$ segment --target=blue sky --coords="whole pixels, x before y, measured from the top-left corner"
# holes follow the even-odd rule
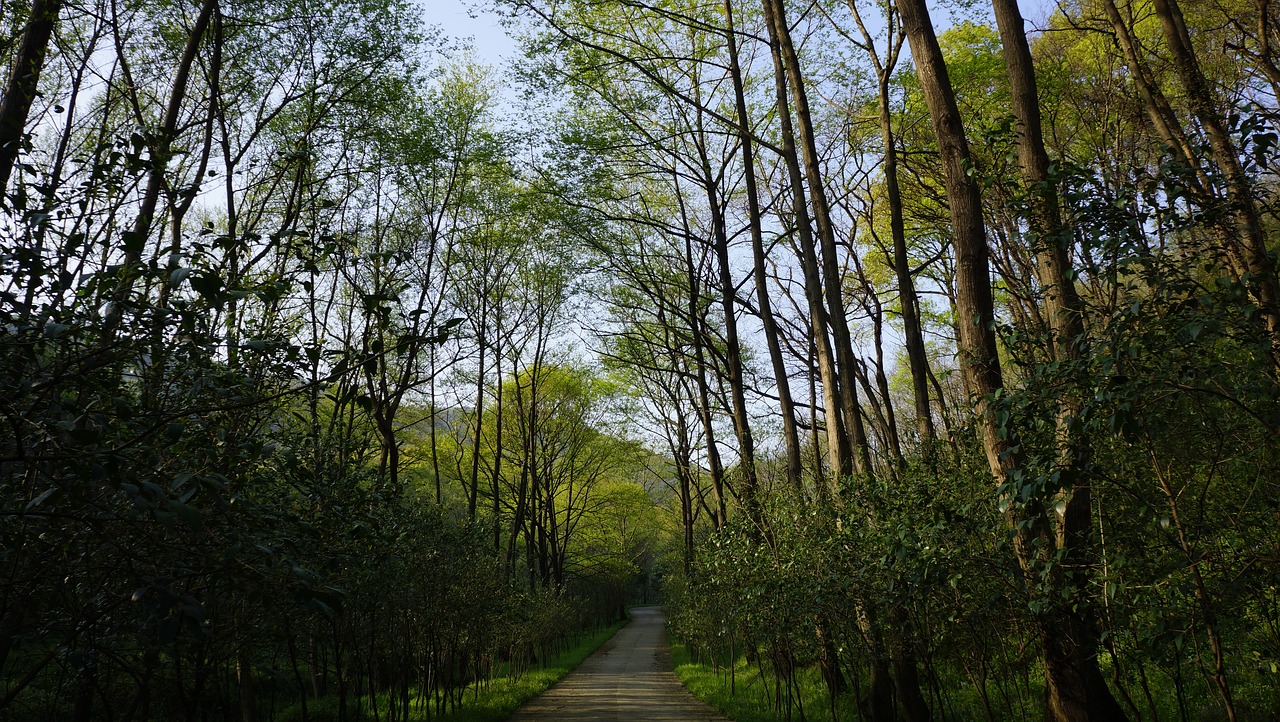
[[[514,55],[515,49],[514,43],[505,35],[495,16],[482,10],[488,3],[484,0],[419,0],[428,23],[441,27],[447,35],[456,39],[471,38],[477,58],[497,68]],[[1029,24],[1029,30],[1041,27],[1054,8],[1053,0],[1020,0],[1021,9]],[[943,14],[939,13],[934,22],[943,22]],[[979,2],[977,6],[985,11],[985,3]]]
[[[495,16],[481,11],[478,6],[484,4],[475,0],[420,0],[425,11],[425,18],[428,23],[441,27],[448,36],[458,39],[471,37],[477,58],[492,65],[499,66],[514,53],[514,44],[504,33]]]

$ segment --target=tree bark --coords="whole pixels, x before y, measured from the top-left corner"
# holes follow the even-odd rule
[[[217,4],[217,0],[204,0],[194,25],[191,30],[180,61],[175,71],[173,84],[162,123],[156,134],[156,143],[150,150],[152,165],[133,231],[138,236],[144,238],[149,233],[160,194],[165,184],[165,173],[174,136],[177,130],[178,119],[187,90],[188,78],[198,50]],[[139,239],[136,253],[128,253],[127,264],[134,264],[139,260],[142,246]]]
[[[771,362],[782,420],[788,482],[799,498],[803,498],[801,450],[788,374],[782,352],[768,288],[762,225],[756,176],[754,148],[750,131],[750,118],[746,102],[731,0],[724,0],[723,6],[726,24],[726,42],[728,47],[737,118],[753,255],[753,271],[756,290],[756,301]]]
[[[730,266],[728,237],[723,207],[718,196],[716,181],[706,149],[701,106],[697,115],[697,143],[702,180],[712,221],[712,239],[721,290],[719,296],[725,331],[725,374],[730,393],[732,419],[738,444],[739,464],[742,474],[741,501],[749,520],[756,525],[762,523],[757,500],[758,479],[756,471],[754,443],[746,401],[742,367],[742,355],[737,326],[736,293]]]
[[[990,407],[989,397],[1004,387],[994,331],[994,302],[990,283],[988,254],[980,187],[970,173],[972,162],[960,115],[943,56],[924,0],[898,0],[898,5],[934,130],[943,167],[944,181],[953,230],[953,245],[956,267],[956,306],[961,366],[968,390],[977,397],[977,407],[982,423],[983,444],[992,473],[1002,482],[1009,470],[1019,465],[1020,456],[1011,452],[1011,440],[1002,437],[1000,426]]]
[[[772,0],[764,0],[766,21],[769,28],[771,53],[775,70],[775,88],[781,135],[781,154],[788,173],[805,292],[815,344],[814,349],[823,395],[823,405],[829,465],[832,473],[832,498],[839,499],[839,481],[847,474],[853,462],[840,411],[842,405],[835,360],[828,335],[828,313],[823,301],[822,284],[804,187],[804,180],[795,146],[795,136],[792,124],[786,72],[777,27],[778,19],[772,9]]]
[[[843,297],[842,275],[839,270],[835,231],[825,190],[805,82],[791,36],[784,6],[781,0],[766,0],[766,12],[774,17],[768,29],[776,41],[794,102],[795,122],[799,131],[800,151],[821,252],[822,291],[826,302],[828,321],[831,331],[840,393],[838,400],[851,447],[853,471],[864,478],[874,477],[869,446],[858,398],[854,369],[857,362],[853,350]]]
[[[716,503],[714,526],[719,529],[727,520],[727,508],[723,487],[723,466],[716,440],[711,409],[711,396],[707,381],[708,369],[703,345],[705,340],[698,308],[699,295],[696,268],[694,263],[689,224],[686,218],[683,223],[685,231],[685,251],[687,295],[686,318],[690,331],[696,366],[698,390],[698,410],[703,427],[707,450],[708,467],[711,474]]]
[[[892,68],[886,68],[880,75],[878,84],[880,100],[879,118],[884,152],[883,170],[890,213],[890,223],[894,254],[894,270],[899,289],[899,295],[904,331],[904,342],[911,374],[917,431],[926,457],[932,456],[931,448],[936,438],[929,395],[928,364],[914,283],[906,244],[903,205],[898,179],[898,159],[888,102]]]
[[[2,198],[21,149],[24,132],[30,110],[38,91],[39,82],[52,33],[62,6],[61,0],[33,0],[30,14],[0,106],[0,198]]]
[[[1175,69],[1187,93],[1187,102],[1209,141],[1210,151],[1226,185],[1227,202],[1236,223],[1238,236],[1228,240],[1225,249],[1234,274],[1247,280],[1245,284],[1256,303],[1270,336],[1273,354],[1280,363],[1280,285],[1273,260],[1269,254],[1251,183],[1240,161],[1239,152],[1216,105],[1214,93],[1199,64],[1187,30],[1178,0],[1153,0],[1153,7],[1160,21]]]
[[[1211,182],[1201,168],[1188,138],[1182,128],[1170,103],[1152,77],[1149,69],[1138,53],[1137,42],[1113,0],[1101,0],[1101,4],[1113,29],[1116,42],[1124,55],[1130,71],[1130,78],[1142,99],[1148,116],[1161,139],[1168,146],[1177,151],[1188,168],[1193,169],[1199,185],[1198,192],[1203,199],[1212,193]]]
[[[994,303],[990,284],[987,243],[982,211],[980,186],[968,171],[972,164],[960,115],[924,0],[899,0],[898,4],[935,131],[944,170],[944,181],[950,206],[956,262],[956,307],[962,368],[969,390],[976,398],[984,448],[996,483],[1003,486],[1010,472],[1023,466],[1022,454],[1017,447],[1014,435],[1001,427],[993,404],[1004,385],[994,335]],[[1125,719],[1098,672],[1094,632],[1088,621],[1068,610],[1040,618],[1051,718],[1062,722],[1092,719]],[[1033,499],[1021,506],[1005,493],[1009,520],[1015,529],[1014,546],[1020,563],[1029,574],[1034,574],[1038,556],[1058,543],[1048,529],[1041,500]]]
[[[1044,143],[1034,65],[1017,0],[992,0],[1011,89],[1011,105],[1017,124],[1017,149],[1024,186],[1031,197],[1030,227],[1045,310],[1053,335],[1051,349],[1057,361],[1070,363],[1080,360],[1083,334],[1082,311],[1068,257],[1069,236],[1062,225],[1060,202]],[[1056,611],[1044,619],[1046,692],[1050,712],[1059,720],[1092,719],[1125,719],[1125,714],[1104,681],[1096,657],[1098,641],[1094,617],[1086,601]],[[1063,559],[1054,569],[1068,569],[1077,588],[1087,589],[1093,558],[1089,548],[1091,495],[1089,482],[1078,474],[1088,450],[1071,432],[1071,420],[1080,414],[1081,401],[1070,388],[1060,397],[1056,430],[1059,469],[1064,486],[1059,494],[1056,547]],[[1055,590],[1063,581],[1058,573],[1052,581]],[[1083,708],[1077,699],[1081,690],[1085,691]]]
[[[899,181],[898,156],[891,112],[890,88],[904,38],[901,33],[893,7],[889,6],[886,11],[887,43],[886,57],[882,60],[875,47],[874,37],[865,25],[855,2],[848,0],[847,4],[862,36],[861,46],[867,53],[877,74],[878,119],[884,156],[882,170],[890,212],[890,227],[893,257],[890,264],[897,280],[904,330],[904,342],[911,376],[917,429],[926,458],[931,458],[931,448],[936,438],[936,432],[932,417],[928,376],[929,371],[916,292],[906,243],[904,206]]]
[[[467,493],[468,507],[468,519],[473,525],[477,519],[481,441],[483,422],[485,371],[487,312],[485,300],[481,300],[481,318],[477,320],[480,325],[478,336],[478,362],[477,371],[474,433],[472,441],[472,456],[470,476]],[[501,385],[501,377],[497,381]]]

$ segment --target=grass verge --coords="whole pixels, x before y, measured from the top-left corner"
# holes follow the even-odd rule
[[[551,658],[546,665],[527,671],[517,679],[508,676],[498,677],[477,689],[468,689],[458,708],[441,715],[432,710],[429,716],[425,709],[411,711],[409,722],[499,722],[510,716],[525,702],[542,693],[573,670],[625,625],[625,621],[584,636],[575,644],[562,653]],[[325,698],[308,702],[308,722],[327,722],[338,719],[336,698]],[[302,719],[301,710],[295,706],[277,717],[282,722],[291,722]],[[374,719],[366,699],[361,719]],[[379,696],[379,707],[385,710],[387,702],[384,695]],[[353,718],[350,706],[347,718]]]
[[[684,645],[673,642],[672,655],[675,673],[682,683],[694,696],[715,707],[736,722],[772,722],[788,719],[786,697],[779,705],[771,676],[762,676],[756,667],[748,664],[743,656],[734,660],[732,668],[722,664],[716,670],[709,664],[696,661]],[[790,719],[820,722],[832,720],[833,716],[825,683],[817,669],[797,670],[796,686],[789,703],[791,707]],[[851,699],[840,699],[836,712],[836,720],[858,719]]]

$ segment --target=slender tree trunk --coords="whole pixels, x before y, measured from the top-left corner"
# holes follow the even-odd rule
[[[750,521],[758,526],[762,521],[758,509],[757,491],[758,487],[754,443],[745,395],[745,384],[743,379],[741,346],[738,335],[736,291],[731,272],[727,233],[723,207],[718,196],[716,180],[706,148],[701,105],[696,120],[697,141],[702,182],[711,216],[713,246],[721,289],[719,297],[724,324],[725,340],[725,376],[729,387],[734,429],[738,444],[739,466],[742,474],[741,501]]]
[[[792,199],[792,209],[795,214],[795,229],[799,246],[805,295],[809,311],[817,366],[822,387],[829,464],[832,472],[832,498],[838,500],[840,480],[847,475],[852,464],[851,454],[841,415],[842,404],[835,359],[828,334],[828,315],[823,300],[822,284],[804,187],[804,178],[796,151],[784,61],[776,27],[778,19],[772,11],[772,0],[764,0],[766,21],[770,32],[770,45],[775,71],[775,88],[781,135],[781,154],[787,169]]]
[[[437,363],[437,351],[435,345],[432,345],[429,352],[430,375],[429,386],[429,439],[431,459],[431,466],[434,480],[435,494],[435,501],[438,506],[442,504],[442,481],[440,473],[438,438],[438,410],[436,380],[438,372]],[[499,547],[500,542],[495,537],[495,550]]]
[[[468,520],[474,524],[477,514],[482,426],[483,420],[486,343],[486,329],[487,319],[480,318],[481,327],[478,337],[478,361],[476,391],[475,418],[470,477],[468,488]],[[481,316],[488,312],[482,300]]]
[[[932,417],[928,380],[928,363],[919,315],[918,304],[906,242],[903,204],[898,176],[898,155],[893,131],[889,92],[893,66],[887,65],[878,69],[879,120],[884,156],[883,171],[890,214],[890,226],[894,255],[893,268],[897,280],[904,332],[904,341],[911,376],[917,429],[924,453],[930,456],[936,434]]]
[[[187,39],[183,54],[175,71],[172,88],[161,127],[157,130],[156,143],[150,150],[152,165],[133,230],[134,238],[126,244],[126,265],[133,265],[139,261],[145,240],[150,231],[159,199],[166,182],[165,174],[181,110],[187,91],[189,75],[205,33],[217,6],[217,0],[203,0],[199,13]]]
[[[1099,0],[1113,29],[1116,42],[1124,55],[1130,71],[1130,78],[1142,99],[1148,116],[1161,139],[1167,146],[1177,151],[1188,168],[1193,169],[1200,186],[1197,190],[1201,198],[1206,198],[1213,193],[1211,181],[1201,168],[1190,142],[1183,130],[1170,103],[1151,75],[1150,70],[1139,54],[1136,41],[1127,22],[1122,17],[1114,0]]]
[[[1162,492],[1168,506],[1173,528],[1176,532],[1179,547],[1186,559],[1194,587],[1194,596],[1201,613],[1201,620],[1213,654],[1213,680],[1230,722],[1235,722],[1237,718],[1233,697],[1226,670],[1224,650],[1212,598],[1204,582],[1200,569],[1204,555],[1198,552],[1192,544],[1179,510],[1178,501],[1182,491],[1171,482],[1168,470],[1162,467],[1153,448],[1149,453]]]
[[[226,109],[222,99],[222,83],[212,83],[210,90],[211,112],[215,113],[219,126],[219,144],[223,161],[223,198],[225,207],[227,236],[230,241],[226,252],[228,272],[227,285],[232,286],[238,285],[240,272],[240,244],[237,239],[239,227],[239,218],[235,190],[235,163],[231,147],[231,136]],[[238,300],[232,296],[228,301],[223,327],[226,334],[225,340],[227,352],[228,365],[235,370],[239,369]],[[218,57],[218,66],[221,66],[221,53],[224,46],[224,26],[221,12],[216,12],[213,19],[215,38],[215,51]],[[315,322],[316,296],[314,277],[307,291],[312,317],[313,334],[317,326]],[[314,380],[318,374],[318,361],[312,363]]]
[[[871,722],[891,722],[896,719],[895,710],[894,684],[890,668],[890,662],[883,653],[884,645],[874,621],[870,608],[863,602],[859,600],[854,602],[854,614],[856,622],[867,648],[869,666],[868,695],[866,704]]]
[[[1068,257],[1069,236],[1064,232],[1056,183],[1050,172],[1050,163],[1044,144],[1035,73],[1021,14],[1015,0],[993,0],[1011,91],[1011,105],[1017,124],[1017,149],[1024,185],[1031,196],[1033,245],[1045,308],[1054,335],[1052,347],[1057,361],[1071,361],[1080,358],[1079,346],[1083,331],[1081,310]]]
[[[799,133],[800,151],[821,252],[822,285],[833,342],[837,375],[840,389],[839,404],[851,445],[853,471],[864,478],[873,477],[870,450],[858,398],[854,369],[856,365],[843,297],[842,275],[839,268],[835,231],[822,175],[806,87],[798,56],[792,41],[783,0],[766,0],[766,12],[774,17],[769,26],[771,35],[775,37],[794,101],[795,123]]]
[[[515,422],[519,424],[520,440],[520,472],[516,495],[516,505],[511,526],[511,533],[508,539],[507,562],[509,570],[514,567],[517,543],[528,518],[532,516],[531,508],[534,504],[530,492],[530,466],[532,453],[529,448],[531,433],[529,429],[524,400],[524,388],[517,374],[514,383],[516,412]]]
[[[990,284],[986,239],[979,184],[967,171],[972,165],[960,115],[924,0],[899,0],[898,4],[935,131],[944,170],[944,178],[953,224],[953,244],[956,260],[956,308],[962,366],[969,390],[976,398],[984,446],[995,481],[1003,487],[1011,471],[1022,467],[1022,457],[1013,434],[1002,428],[991,402],[1004,385],[994,335],[994,303]],[[1092,719],[1125,719],[1100,676],[1090,640],[1097,639],[1087,620],[1070,612],[1045,616],[1040,621],[1051,717],[1062,722]],[[1009,520],[1015,528],[1015,551],[1023,567],[1031,575],[1038,556],[1056,546],[1056,538],[1049,532],[1042,503],[1037,498],[1022,506],[1008,499],[1008,492],[1002,490],[1009,505]]]
[[[697,370],[699,402],[699,415],[703,427],[709,470],[711,477],[716,506],[714,524],[719,529],[727,520],[727,508],[724,489],[724,468],[714,430],[710,390],[706,380],[708,370],[701,339],[702,333],[700,320],[696,316],[696,310],[691,308],[689,322],[694,325],[693,332],[696,337],[693,343]],[[690,300],[691,307],[696,305],[696,296]]]
[[[72,75],[66,99],[66,107],[56,151],[50,169],[50,177],[47,185],[40,193],[47,199],[54,199],[63,185],[67,158],[73,138],[77,137],[77,111],[86,74],[91,72],[91,63],[96,54],[99,40],[106,30],[106,19],[94,22],[93,29],[84,44],[85,52]],[[15,316],[19,318],[33,318],[36,296],[41,284],[28,283],[21,303]],[[49,223],[37,224],[32,232],[35,258],[44,259],[45,242],[49,229]],[[62,247],[54,263],[56,267],[69,267],[71,248]],[[110,85],[112,81],[108,79],[100,102],[104,108],[110,107],[111,101]],[[0,207],[4,207],[5,181],[0,179]],[[97,75],[100,69],[92,68],[92,74]],[[39,326],[44,321],[36,321],[34,325]],[[52,307],[43,316],[52,312]]]
[[[494,457],[491,477],[494,553],[501,555],[500,486],[504,445],[503,426],[504,422],[503,399],[502,355],[500,347],[495,346],[495,376],[497,383],[494,412],[495,416],[495,442]],[[499,339],[501,336],[501,313],[499,310],[498,323]]]
[[[953,245],[956,267],[956,311],[961,365],[968,390],[977,397],[977,406],[981,418],[983,445],[993,474],[1002,482],[1010,469],[1020,465],[1020,457],[1010,439],[1002,437],[1000,426],[988,398],[1003,386],[994,330],[994,302],[990,285],[988,256],[980,187],[969,173],[972,163],[959,111],[947,72],[945,61],[931,22],[925,0],[898,0],[898,6],[932,122],[943,167],[944,181],[953,230]]]
[[[169,221],[170,229],[170,241],[165,261],[166,273],[161,277],[152,332],[152,362],[159,375],[163,373],[165,349],[163,335],[167,324],[166,319],[174,286],[174,276],[180,268],[180,258],[182,251],[182,232],[184,219],[194,202],[206,173],[211,155],[217,104],[210,101],[201,153],[193,175],[193,185],[182,195],[175,194],[170,203]],[[221,13],[216,13],[213,22],[212,54],[208,75],[209,87],[214,88],[220,84],[223,36],[222,32]]]
[[[912,380],[917,429],[924,458],[932,461],[935,434],[929,397],[929,373],[909,256],[907,251],[903,205],[898,175],[898,157],[891,112],[890,85],[903,40],[892,7],[887,13],[888,45],[884,61],[876,52],[874,37],[864,24],[856,4],[850,0],[848,6],[863,37],[863,45],[877,73],[878,115],[884,159],[882,166],[890,212],[890,228],[893,247],[892,266],[898,282],[904,329],[904,338]],[[917,661],[910,649],[907,615],[899,602],[889,610],[889,622],[895,633],[890,641],[893,676],[897,681],[893,686],[899,709],[907,722],[924,722],[930,719],[930,711],[920,687]],[[887,405],[889,398],[883,367],[879,305],[877,301],[876,319],[877,381]],[[905,463],[897,437],[896,422],[889,413],[886,432],[894,441],[892,448],[899,467]],[[877,661],[872,668],[873,690],[887,674],[883,662]]]
[[[726,27],[726,38],[729,54],[742,159],[754,264],[753,269],[756,292],[756,301],[773,370],[783,428],[788,482],[799,497],[803,499],[801,451],[788,375],[769,296],[762,226],[756,175],[754,147],[751,134],[751,121],[745,98],[744,82],[739,60],[738,46],[731,0],[724,0],[723,4]]]
[[[247,649],[248,642],[241,636],[240,630],[237,630],[237,646],[235,658],[235,671],[239,694],[240,718],[241,722],[257,722],[258,717],[257,710],[258,705],[256,680],[254,676],[252,661]]]
[[[1266,75],[1272,88],[1273,96],[1280,97],[1280,68],[1277,64],[1271,39],[1272,32],[1272,14],[1270,6],[1270,0],[1254,0],[1255,27],[1254,31],[1257,44],[1256,59]]]
[[[739,464],[742,474],[741,496],[743,505],[750,519],[756,523],[761,522],[758,507],[758,480],[755,462],[755,450],[748,409],[745,397],[745,383],[743,379],[740,343],[737,330],[735,294],[729,267],[728,243],[722,216],[715,224],[717,228],[715,241],[720,280],[722,286],[721,303],[725,321],[726,345],[726,362],[734,427],[739,446]]]
[[[1280,363],[1280,285],[1273,260],[1269,254],[1251,183],[1240,161],[1240,154],[1215,103],[1216,96],[1201,69],[1189,36],[1178,0],[1153,0],[1152,6],[1160,20],[1176,71],[1187,93],[1187,102],[1207,136],[1212,156],[1225,182],[1228,203],[1236,222],[1238,236],[1230,241],[1225,249],[1237,277],[1247,278],[1246,286],[1257,303],[1262,318],[1271,336],[1272,350]]]
[[[705,336],[698,306],[700,298],[697,271],[693,255],[690,224],[684,215],[682,202],[682,221],[685,239],[686,306],[685,311],[696,367],[696,378],[698,386],[698,411],[702,424],[706,443],[708,464],[716,500],[716,513],[713,522],[717,529],[727,521],[727,509],[723,486],[723,466],[716,440],[711,407],[711,396],[707,380],[709,371],[704,350]]]
[[[691,574],[694,555],[694,503],[692,491],[691,447],[688,426],[683,413],[676,412],[676,439],[672,449],[678,478],[683,534],[683,565],[686,575]]]

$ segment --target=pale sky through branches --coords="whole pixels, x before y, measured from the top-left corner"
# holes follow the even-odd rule
[[[474,49],[476,58],[483,62],[497,67],[512,58],[516,51],[515,44],[505,33],[499,24],[497,16],[485,10],[472,0],[421,0],[427,23],[440,26],[451,39],[469,39]]]
[[[487,10],[484,0],[419,0],[427,23],[441,27],[449,38],[456,40],[469,40],[477,59],[495,67],[500,67],[516,55],[516,43],[506,35],[495,14]],[[1020,5],[1030,32],[1041,30],[1055,6],[1050,0],[1020,0]],[[950,24],[950,15],[954,8],[932,8],[937,15],[934,19],[940,30]],[[960,15],[991,22],[985,15],[990,9],[979,3]]]

